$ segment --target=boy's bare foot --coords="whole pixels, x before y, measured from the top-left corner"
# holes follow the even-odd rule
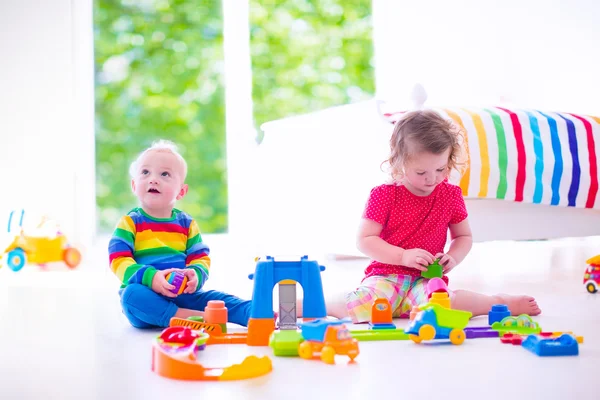
[[[511,312],[511,315],[516,316],[523,314],[533,316],[541,314],[541,310],[533,297],[524,295],[517,295],[499,294],[496,296],[498,299],[500,304],[506,304]]]

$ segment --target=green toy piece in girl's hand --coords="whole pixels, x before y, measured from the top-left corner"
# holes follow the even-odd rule
[[[438,259],[437,258],[434,262],[427,267],[427,271],[422,271],[421,274],[422,277],[427,279],[438,278],[442,278],[443,274],[443,267],[438,263]]]

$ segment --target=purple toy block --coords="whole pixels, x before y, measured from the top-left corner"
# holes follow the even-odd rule
[[[490,338],[499,337],[499,332],[489,327],[469,327],[464,329],[465,334],[467,339],[484,338]]]
[[[187,283],[186,275],[179,271],[175,271],[168,274],[166,278],[167,278],[167,282],[175,286],[173,290],[172,288],[170,291],[175,294],[180,294],[182,293],[184,288],[181,287]]]

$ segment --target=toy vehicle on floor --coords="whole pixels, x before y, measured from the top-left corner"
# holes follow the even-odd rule
[[[314,354],[320,352],[320,357],[322,361],[328,364],[335,364],[335,355],[347,355],[352,362],[359,354],[358,340],[352,338],[345,324],[347,320],[337,320],[333,321],[321,319],[300,324],[304,341],[299,344],[298,353],[301,358],[308,359],[312,359]]]
[[[209,335],[203,331],[196,331],[187,327],[179,326],[165,328],[158,338],[158,343],[166,349],[175,351],[184,348],[190,348],[190,351],[196,351],[205,350]]]
[[[24,212],[21,212],[20,221],[19,220],[20,233],[16,235],[10,244],[5,250],[6,258],[6,262],[9,268],[15,272],[20,270],[28,263],[42,265],[51,262],[56,262],[63,261],[69,268],[74,268],[78,266],[81,260],[81,255],[79,251],[68,243],[66,236],[56,229],[56,234],[49,236],[40,236],[26,235],[22,227]],[[51,222],[49,219],[43,218],[37,228],[41,229]],[[11,228],[11,223],[14,216],[14,210],[9,217],[8,231],[10,234]]]
[[[464,329],[467,325],[472,314],[469,312],[451,309],[443,307],[438,304],[429,303],[419,308],[423,311],[418,313],[405,331],[413,342],[418,343],[424,340],[443,339],[450,339],[451,343],[458,345],[462,344],[465,339],[465,334]]]
[[[588,265],[584,274],[583,282],[586,288],[589,293],[596,293],[600,284],[600,255],[591,258],[586,261]]]

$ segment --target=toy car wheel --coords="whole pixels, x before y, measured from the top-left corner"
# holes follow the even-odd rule
[[[300,343],[300,344],[298,348],[298,353],[301,358],[306,359],[312,359],[313,355],[312,347],[310,343],[307,341]]]
[[[597,288],[596,286],[593,282],[589,282],[586,284],[586,288],[589,293],[595,293],[597,292]]]
[[[324,346],[321,351],[321,360],[326,363],[329,364],[334,364],[335,362],[335,351],[333,347],[329,346]]]
[[[423,325],[419,330],[419,337],[423,340],[432,340],[435,338],[436,332],[435,328],[431,325]]]
[[[449,335],[450,342],[455,345],[459,345],[463,343],[465,339],[465,334],[463,330],[461,329],[452,329]]]
[[[78,266],[81,260],[81,255],[79,251],[75,248],[70,247],[70,248],[65,249],[63,255],[63,259],[66,265],[71,268],[74,268]]]
[[[417,343],[421,343],[422,339],[417,335],[410,334],[409,337],[413,342]]]
[[[7,256],[7,264],[11,270],[16,272],[20,270],[24,267],[26,261],[26,257],[25,253],[22,249],[18,248],[9,252]]]

